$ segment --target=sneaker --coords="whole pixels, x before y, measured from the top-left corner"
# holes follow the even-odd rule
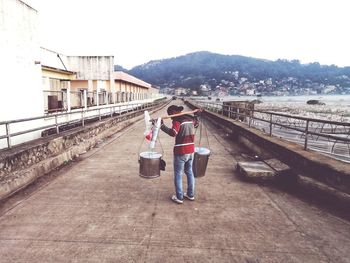
[[[178,199],[176,196],[177,195],[173,195],[171,198],[171,200],[175,202],[175,203],[182,204],[183,204],[183,200]]]
[[[190,197],[187,193],[184,193],[184,197],[188,199],[189,200],[193,201],[196,199],[194,197]]]

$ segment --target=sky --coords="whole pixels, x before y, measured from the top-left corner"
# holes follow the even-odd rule
[[[128,69],[155,60],[175,57],[198,51],[207,51],[227,55],[240,55],[270,60],[285,59],[298,59],[302,63],[318,62],[325,65],[350,66],[350,36],[349,32],[350,18],[350,1],[346,0],[171,0],[48,0],[22,0],[38,11],[40,24],[41,46],[65,55],[114,55],[114,63]]]

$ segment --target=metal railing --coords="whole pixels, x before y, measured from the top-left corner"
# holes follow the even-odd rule
[[[55,129],[55,133],[58,134],[61,132],[61,128],[66,125],[76,124],[78,126],[85,126],[86,121],[96,120],[101,121],[103,118],[110,117],[117,115],[122,115],[131,112],[136,112],[153,109],[162,105],[167,102],[164,100],[158,100],[158,101],[143,103],[138,102],[132,103],[126,103],[116,104],[109,106],[94,108],[74,110],[70,112],[58,113],[53,113],[42,116],[0,122],[0,142],[6,140],[5,146],[0,145],[0,149],[6,148],[10,148],[15,144],[11,141],[16,137],[22,135],[28,135],[29,134],[36,139],[41,137],[41,133],[50,129]],[[25,139],[16,144],[28,141],[28,139]],[[36,134],[32,134],[36,132]]]
[[[327,155],[333,158],[350,163],[350,123],[346,122],[333,121],[311,118],[260,110],[245,108],[239,108],[218,103],[202,101],[193,101],[192,103],[207,110],[217,113],[244,123],[251,127],[258,129],[266,133],[270,136],[274,136],[303,145],[304,150],[310,149]]]
[[[139,100],[144,100],[154,98],[151,93],[137,93],[117,91],[118,92],[99,91],[101,92],[94,91],[78,90],[73,90],[67,91],[67,89],[55,90],[57,91],[49,90],[44,90],[43,92],[45,113],[61,112],[69,110],[82,108],[86,106],[86,107],[90,107],[106,105],[110,105],[117,103],[129,102]]]

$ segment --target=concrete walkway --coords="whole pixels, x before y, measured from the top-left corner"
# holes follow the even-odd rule
[[[166,170],[159,178],[147,179],[139,177],[138,153],[145,124],[139,122],[100,146],[80,157],[78,161],[59,171],[53,179],[46,183],[38,186],[28,194],[17,195],[2,206],[0,217],[0,262],[318,262],[350,262],[350,223],[279,190],[244,182],[238,178],[235,170],[236,156],[246,151],[224,140],[213,127],[209,127],[209,141],[212,154],[206,176],[196,180],[196,202],[185,201],[183,205],[174,204],[169,198],[174,192],[172,173],[172,153],[173,139],[162,132],[160,138],[167,164]],[[153,116],[165,115],[164,110]],[[143,143],[141,151],[146,150],[146,143]],[[202,144],[206,147],[206,140],[202,137]],[[165,122],[170,126],[170,119]],[[157,151],[161,151],[159,143]]]

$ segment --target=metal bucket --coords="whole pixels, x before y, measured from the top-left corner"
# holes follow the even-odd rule
[[[139,175],[144,178],[155,178],[160,176],[160,169],[161,159],[162,155],[160,153],[152,152],[141,152],[139,158]]]
[[[202,147],[195,147],[195,150],[193,164],[193,169],[194,177],[203,177],[205,174],[209,158],[210,154],[210,150],[206,148]]]

